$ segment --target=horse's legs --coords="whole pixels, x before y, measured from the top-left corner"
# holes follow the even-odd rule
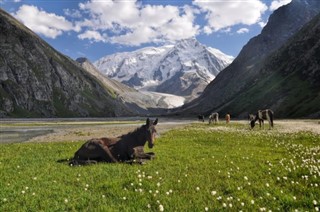
[[[105,153],[104,155],[103,153],[101,159],[106,162],[118,162],[113,156],[111,152],[110,151],[108,146],[101,146],[101,147]]]
[[[271,113],[269,114],[268,112],[267,117],[269,124],[269,129],[273,128],[273,114]]]
[[[149,160],[154,158],[155,156],[156,155],[152,152],[145,153],[143,147],[144,146],[138,146],[140,147],[136,147],[133,149],[134,151],[132,155],[132,158],[135,159],[147,159]]]
[[[263,130],[264,128],[264,120],[263,119],[259,119],[259,126],[261,130],[261,126]]]

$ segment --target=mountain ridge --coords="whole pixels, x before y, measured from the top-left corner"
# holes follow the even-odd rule
[[[94,62],[94,65],[104,74],[123,83],[140,90],[146,90],[191,97],[194,98],[200,94],[208,83],[225,67],[233,60],[233,57],[224,54],[219,50],[213,48],[209,48],[201,44],[194,38],[181,40],[174,45],[167,45],[159,47],[147,47],[131,52],[117,53],[112,55],[108,55]],[[191,83],[193,79],[195,84]]]
[[[132,112],[116,98],[112,92],[104,89],[102,84],[70,58],[58,52],[33,32],[15,19],[4,10],[0,9],[0,96],[0,116],[5,117],[90,117],[133,115]]]

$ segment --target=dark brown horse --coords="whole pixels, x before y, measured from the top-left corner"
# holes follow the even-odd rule
[[[251,114],[249,115],[249,119],[252,130],[253,129],[257,120],[259,121],[259,123],[260,129],[262,124],[264,128],[264,120],[268,120],[269,124],[269,129],[273,128],[273,124],[274,114],[272,110],[268,109],[264,110],[258,110],[257,114],[254,116],[250,116]]]
[[[156,131],[155,127],[158,122],[158,118],[153,122],[148,119],[146,120],[146,124],[127,134],[114,138],[97,138],[91,139],[84,143],[80,148],[75,154],[73,159],[71,160],[70,165],[81,165],[100,162],[108,162],[112,163],[119,162],[135,162],[133,161],[141,162],[152,159],[154,156],[154,152],[146,153],[144,151],[144,146],[147,141],[149,149],[154,146]]]
[[[200,121],[204,122],[205,120],[204,115],[198,115],[198,121]]]

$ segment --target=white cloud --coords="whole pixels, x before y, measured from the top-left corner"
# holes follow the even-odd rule
[[[172,41],[195,36],[199,31],[199,26],[194,24],[196,10],[189,6],[179,7],[168,5],[142,5],[137,0],[115,1],[94,1],[92,0],[85,3],[80,3],[79,8],[85,12],[90,14],[90,18],[76,24],[79,26],[85,27],[89,30],[98,31],[103,34],[108,34],[110,42],[133,46],[137,46],[144,43]]]
[[[17,3],[21,2],[21,0],[14,0],[15,3]]]
[[[267,22],[266,22],[260,21],[262,22],[258,22],[259,26],[262,28],[266,26],[267,24]]]
[[[270,11],[273,11],[284,5],[285,5],[291,2],[293,0],[273,0],[269,8]]]
[[[97,29],[110,29],[115,25],[119,25],[123,27],[128,27],[132,25],[137,23],[139,15],[139,10],[137,5],[135,1],[131,0],[121,1],[115,1],[111,0],[107,1],[96,1],[92,0],[85,3],[80,3],[79,5],[80,9],[89,12]]]
[[[64,14],[67,16],[74,18],[81,18],[82,16],[80,11],[79,10],[71,9],[63,9]]]
[[[92,40],[90,41],[101,42],[99,41],[103,42],[106,42],[106,40],[99,32],[90,30],[88,30],[83,33],[78,35],[78,38],[82,40],[87,39]]]
[[[64,32],[69,31],[80,31],[80,28],[74,26],[71,22],[67,21],[64,17],[56,15],[52,13],[48,13],[44,11],[38,9],[37,7],[33,6],[26,5],[22,5],[13,15],[25,25],[29,28],[35,32],[43,35],[49,38],[53,38],[53,39],[60,35]]]
[[[139,27],[139,28],[133,31],[134,32],[129,32],[125,34],[117,36],[112,37],[111,40],[112,43],[117,43],[132,46],[138,46],[143,43],[156,42],[157,40],[158,35],[156,31],[153,30],[149,27]]]
[[[208,35],[212,34],[213,32],[212,28],[208,26],[204,26],[203,28],[203,32]]]
[[[249,29],[247,28],[242,28],[236,31],[238,32],[236,33],[241,34],[248,33],[249,31]]]
[[[256,23],[261,20],[261,15],[268,9],[266,5],[259,0],[252,0],[248,1],[238,0],[226,0],[222,1],[202,0],[194,0],[193,4],[199,7],[202,12],[206,13],[205,19],[207,20],[207,24],[204,29],[205,32],[208,33],[210,32],[209,27],[211,30],[211,32],[219,31],[225,28],[231,27],[238,24],[251,25]]]

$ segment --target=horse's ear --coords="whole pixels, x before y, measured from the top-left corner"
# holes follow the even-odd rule
[[[151,125],[150,124],[150,120],[151,119],[147,118],[146,123],[147,126]]]
[[[157,125],[158,121],[158,117],[153,123],[153,125]]]

